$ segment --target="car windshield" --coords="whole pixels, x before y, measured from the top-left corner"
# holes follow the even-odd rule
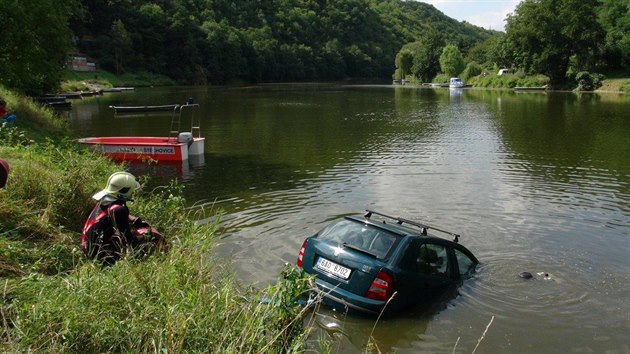
[[[398,236],[385,230],[366,224],[345,219],[325,228],[318,234],[318,238],[346,245],[346,246],[372,255],[380,259],[385,258],[396,241]]]

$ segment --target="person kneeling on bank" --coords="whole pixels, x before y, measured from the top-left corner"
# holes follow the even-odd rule
[[[5,123],[10,123],[14,122],[17,118],[15,114],[9,114],[6,109],[6,103],[4,100],[0,99],[0,123],[7,122]]]
[[[161,235],[157,231],[139,218],[135,217],[130,214],[127,202],[133,201],[132,194],[141,187],[133,175],[127,172],[116,172],[109,177],[106,188],[93,195],[93,199],[97,200],[97,203],[85,222],[81,240],[81,247],[85,255],[91,259],[97,259],[106,264],[113,264],[119,259],[129,246],[137,255],[146,256],[155,248],[165,249],[166,245]]]

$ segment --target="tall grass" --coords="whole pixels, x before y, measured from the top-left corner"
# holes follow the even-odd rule
[[[165,352],[172,353],[195,352],[262,353],[300,352],[305,334],[300,320],[302,313],[293,298],[283,299],[284,294],[294,294],[294,289],[308,286],[308,277],[299,281],[281,282],[269,291],[272,301],[265,303],[258,302],[258,293],[238,290],[233,278],[223,264],[206,256],[212,235],[211,228],[187,225],[168,254],[155,256],[141,262],[128,256],[111,268],[103,268],[95,262],[83,262],[66,277],[31,277],[22,281],[9,291],[10,300],[2,313],[11,313],[9,326],[5,326],[6,350],[15,351],[98,353],[103,352]]]
[[[114,74],[104,70],[99,70],[95,72],[78,72],[67,69],[64,73],[64,83],[62,83],[62,90],[66,90],[70,91],[77,90],[81,90],[82,84],[87,88],[89,84],[101,87],[105,87],[140,86],[166,86],[176,84],[173,80],[165,76],[144,72],[126,73],[119,75]]]
[[[276,284],[262,291],[246,290],[235,281],[228,268],[222,261],[209,256],[217,225],[195,225],[195,215],[186,209],[181,187],[175,183],[150,190],[141,190],[130,205],[131,211],[159,229],[171,244],[169,252],[140,260],[130,254],[109,268],[85,259],[78,245],[83,222],[93,205],[91,194],[102,188],[109,175],[124,167],[79,148],[69,141],[54,142],[31,138],[29,115],[24,117],[27,122],[16,122],[16,126],[0,129],[0,136],[22,136],[15,139],[0,139],[0,156],[9,162],[11,169],[7,186],[0,191],[0,290],[4,298],[0,306],[0,352],[82,353],[111,352],[205,352],[272,353],[301,351],[306,333],[301,320],[306,311],[295,303],[311,286],[312,280],[293,267],[287,267]],[[37,120],[47,121],[46,126],[57,126],[59,117],[48,116],[48,111],[36,108]],[[263,297],[270,301],[258,301]]]
[[[5,88],[0,85],[0,99],[4,99],[7,103],[7,111],[16,114],[17,118],[14,125],[28,132],[31,139],[45,140],[48,137],[54,137],[60,139],[69,134],[67,122],[57,117],[52,109],[47,109],[38,104],[28,97],[20,95]]]
[[[11,169],[6,187],[0,192],[0,244],[7,246],[0,251],[6,267],[0,266],[0,276],[34,272],[52,275],[72,269],[76,256],[76,248],[83,220],[92,207],[90,195],[102,185],[108,174],[120,169],[102,157],[83,152],[68,145],[56,145],[48,143],[18,143],[14,146],[6,146],[7,140],[2,140],[0,147],[0,156],[8,162]],[[4,126],[0,131],[0,137],[6,129]]]
[[[469,79],[467,83],[471,84],[476,87],[508,88],[513,88],[518,86],[523,87],[540,87],[548,83],[549,79],[543,75],[527,76],[520,72],[513,74],[506,74],[499,76],[495,74],[491,74],[484,76],[479,75]]]

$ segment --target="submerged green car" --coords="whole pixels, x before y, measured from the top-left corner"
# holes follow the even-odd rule
[[[323,296],[323,302],[339,311],[369,315],[391,315],[406,307],[431,300],[459,285],[475,271],[478,260],[468,249],[458,243],[459,235],[412,221],[368,210],[363,217],[345,217],[332,223],[316,234],[306,239],[299,252],[297,263],[307,274],[316,274],[316,283]],[[430,229],[454,236],[453,241],[428,235]],[[383,220],[371,220],[372,214],[382,216]]]

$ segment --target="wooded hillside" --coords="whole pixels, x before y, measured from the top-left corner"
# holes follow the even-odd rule
[[[116,72],[144,70],[167,75],[183,83],[224,83],[232,81],[260,82],[265,81],[327,80],[349,78],[392,78],[395,56],[403,44],[415,41],[430,28],[437,30],[446,42],[455,44],[464,52],[473,45],[492,36],[494,32],[449,18],[430,5],[414,1],[388,0],[384,1],[370,0],[264,0],[231,1],[223,0],[162,0],[154,1],[108,0],[83,0],[83,17],[75,17],[70,25],[76,37],[75,47],[90,56],[102,68]]]
[[[0,16],[3,20],[2,35],[0,42],[0,85],[29,94],[53,92],[58,88],[67,58],[74,53],[83,53],[100,68],[119,74],[132,72],[165,75],[182,84],[221,84],[233,82],[275,82],[378,78],[406,77],[409,73],[421,80],[432,80],[441,68],[438,60],[444,48],[454,45],[468,63],[467,76],[480,71],[479,65],[511,68],[531,74],[544,73],[555,82],[576,79],[580,72],[607,72],[627,69],[630,50],[630,5],[627,0],[523,0],[508,19],[505,33],[487,30],[449,18],[430,5],[416,1],[388,0],[153,0],[39,0],[35,2],[0,1]]]

